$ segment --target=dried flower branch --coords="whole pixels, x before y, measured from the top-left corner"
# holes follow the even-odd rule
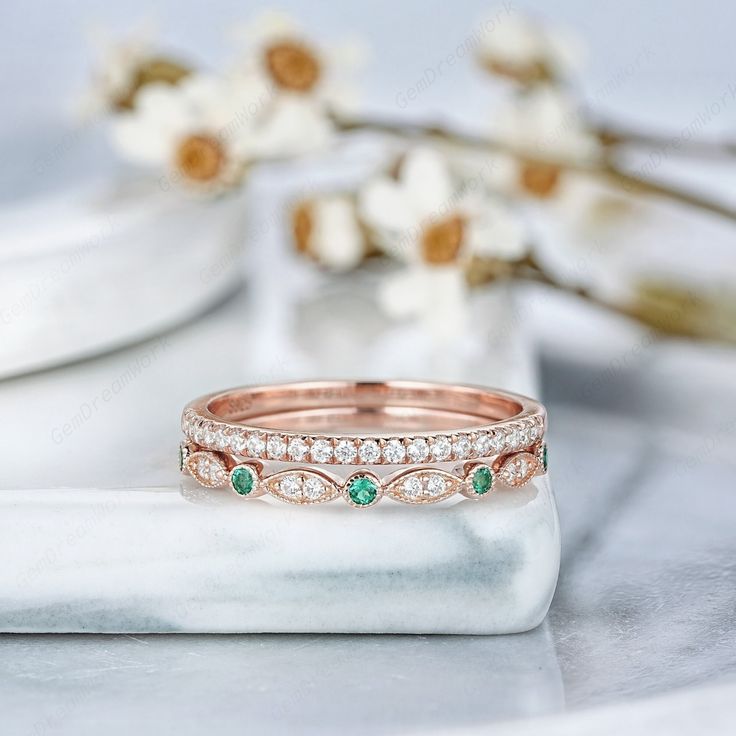
[[[697,290],[685,285],[659,280],[643,280],[635,285],[633,300],[628,303],[616,303],[606,299],[588,287],[561,281],[542,265],[531,252],[524,260],[514,263],[502,262],[484,272],[476,273],[475,285],[503,280],[541,284],[563,293],[574,295],[587,303],[635,321],[645,327],[651,328],[665,335],[736,344],[736,298],[731,292]]]
[[[735,221],[736,209],[705,196],[633,173],[621,165],[616,153],[627,146],[669,149],[674,141],[663,136],[594,122],[570,91],[582,55],[574,39],[522,15],[506,14],[495,32],[484,37],[476,52],[481,69],[506,83],[510,96],[492,117],[496,128],[484,136],[437,125],[345,115],[351,91],[336,77],[357,62],[355,45],[330,52],[317,46],[289,17],[268,12],[247,29],[248,52],[230,73],[218,76],[201,74],[151,51],[150,42],[134,39],[110,54],[97,77],[96,105],[114,115],[114,139],[124,157],[166,171],[162,182],[183,184],[194,190],[218,193],[242,185],[244,175],[255,164],[323,149],[339,134],[367,132],[395,137],[410,145],[400,163],[365,183],[355,194],[320,194],[298,204],[291,216],[296,249],[329,270],[344,271],[358,266],[370,255],[382,252],[405,266],[385,284],[380,297],[387,313],[421,318],[433,332],[452,333],[464,319],[466,288],[506,280],[531,281],[564,292],[670,334],[734,341],[733,299],[697,294],[675,284],[647,283],[638,285],[631,303],[613,304],[588,287],[560,281],[535,258],[523,223],[506,201],[531,197],[548,200],[559,195],[576,174],[592,177],[630,195],[652,196]],[[736,143],[686,139],[674,148],[689,155],[736,156]],[[469,154],[481,160],[494,159],[495,169],[488,181],[482,175],[471,192],[460,161]],[[453,153],[452,167],[438,149]]]
[[[590,127],[604,147],[612,149],[622,146],[629,146],[649,149],[655,151],[675,151],[679,154],[700,158],[719,159],[726,157],[736,157],[736,141],[721,139],[708,139],[667,135],[661,134],[654,131],[642,131],[609,123],[600,123]]]
[[[540,166],[577,172],[596,176],[631,193],[650,194],[736,221],[736,209],[676,187],[651,181],[625,171],[613,162],[607,161],[596,164],[586,164],[554,158],[530,157],[529,152],[516,149],[504,142],[438,125],[414,123],[373,118],[335,119],[335,127],[344,132],[374,132],[392,135],[410,141],[425,138],[459,147],[503,153],[525,161],[531,161]]]

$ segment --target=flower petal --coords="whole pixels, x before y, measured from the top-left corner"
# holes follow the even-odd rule
[[[464,273],[456,264],[445,266],[424,266],[422,270],[422,320],[428,332],[439,339],[455,338],[464,332],[468,317],[467,284]]]
[[[562,91],[549,85],[541,85],[517,98],[497,112],[495,119],[495,130],[498,136],[520,150],[528,152],[532,156],[547,156],[551,158],[569,158],[580,161],[588,159],[597,152],[598,146],[593,136],[587,131],[575,102]]]
[[[321,149],[329,142],[333,130],[330,122],[319,105],[315,104],[314,100],[302,96],[288,95],[281,95],[272,102],[265,117],[260,122],[260,126],[256,132],[257,140],[256,145],[260,153],[265,156],[278,156],[297,155]]]
[[[520,218],[516,216],[505,206],[497,202],[490,200],[484,204],[484,208],[481,216],[471,219],[468,231],[468,241],[471,253],[483,257],[514,261],[521,259],[528,251],[527,233]]]
[[[364,238],[356,218],[353,204],[349,197],[343,196],[324,197],[315,204],[315,220],[312,241],[316,256],[322,264],[333,270],[343,271],[355,268],[363,259],[365,252]]]
[[[271,9],[263,12],[252,21],[236,30],[234,35],[250,44],[259,45],[265,45],[274,40],[302,35],[299,25],[293,17],[281,11]]]
[[[433,149],[425,147],[418,147],[409,152],[401,167],[400,175],[402,184],[405,189],[407,198],[419,218],[443,216],[450,205],[453,188],[449,170],[443,157]]]
[[[168,160],[172,146],[172,136],[163,128],[153,125],[149,125],[147,121],[133,114],[123,116],[118,120],[113,122],[110,131],[111,140],[113,145],[123,157],[127,158],[134,162],[154,166],[165,164]]]
[[[369,226],[381,230],[395,231],[400,234],[419,226],[413,213],[404,189],[396,182],[385,177],[381,177],[368,182],[359,195],[359,212]]]
[[[510,64],[515,66],[533,63],[544,56],[545,43],[543,30],[536,21],[527,16],[518,14],[507,14],[501,21],[482,37],[479,52],[481,56]]]

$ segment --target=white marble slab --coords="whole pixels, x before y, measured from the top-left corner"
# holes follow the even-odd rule
[[[542,479],[521,490],[500,490],[484,502],[465,501],[418,510],[387,501],[365,514],[340,503],[305,509],[267,501],[243,501],[227,493],[202,489],[188,482],[183,489],[6,491],[0,494],[0,555],[13,563],[0,569],[0,632],[282,632],[439,633],[493,634],[524,631],[539,625],[546,613],[555,587],[559,562],[559,525],[549,485]]]
[[[363,514],[340,502],[308,509],[264,501],[243,501],[223,491],[206,492],[187,478],[182,489],[176,465],[180,409],[189,398],[219,387],[309,377],[424,378],[495,385],[534,394],[534,360],[507,292],[487,292],[473,303],[477,322],[495,316],[483,334],[438,344],[411,325],[390,323],[378,312],[373,296],[380,273],[370,272],[353,281],[327,279],[278,249],[280,233],[265,229],[264,242],[275,250],[255,249],[248,260],[249,289],[201,321],[150,342],[85,363],[0,384],[0,401],[15,422],[0,426],[0,439],[10,459],[0,469],[0,548],[12,561],[0,574],[0,632],[327,632],[500,633],[524,631],[537,626],[546,614],[556,582],[561,548],[553,493],[544,480],[521,491],[500,491],[486,501],[417,508],[386,501]],[[262,217],[277,221],[264,204]]]
[[[0,635],[0,675],[2,679],[3,733],[16,734],[94,734],[103,720],[107,736],[156,733],[168,736],[201,736],[204,723],[208,732],[224,736],[242,736],[244,729],[263,736],[346,734],[424,734],[462,725],[487,730],[490,721],[561,712],[564,707],[563,682],[548,624],[544,624],[526,635],[501,637],[452,636],[246,635],[86,635]]]

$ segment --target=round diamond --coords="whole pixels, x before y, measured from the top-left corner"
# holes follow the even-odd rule
[[[385,459],[388,463],[395,464],[401,463],[405,460],[406,450],[400,439],[392,439],[388,441],[383,449],[383,454]]]
[[[252,457],[259,457],[265,452],[265,442],[263,436],[252,432],[248,437],[246,443],[247,453]]]
[[[375,440],[364,440],[361,444],[358,453],[362,462],[370,464],[377,463],[380,458],[380,448],[378,444]]]
[[[203,438],[204,444],[208,446],[213,445],[215,436],[214,427],[213,425],[207,424],[204,429]]]
[[[282,459],[286,453],[287,447],[284,438],[278,435],[271,435],[267,442],[267,451],[270,458],[275,459]]]
[[[519,447],[523,448],[527,447],[530,443],[530,434],[531,428],[526,422],[521,424],[518,431],[519,433]]]
[[[347,464],[352,463],[355,459],[357,454],[357,450],[353,440],[344,439],[338,442],[335,448],[335,456],[340,463]]]
[[[299,462],[303,460],[308,455],[309,448],[305,440],[298,438],[292,438],[288,444],[288,455],[291,460]]]
[[[405,480],[403,484],[403,489],[407,496],[414,498],[420,496],[423,491],[423,485],[421,479],[416,475],[412,475]]]
[[[231,471],[230,478],[230,482],[233,489],[240,495],[249,495],[253,489],[255,480],[253,471],[249,468],[245,466],[237,466]]]
[[[365,476],[360,476],[352,480],[348,488],[348,495],[353,504],[360,506],[367,506],[374,502],[378,493],[378,489],[374,480]]]
[[[223,450],[227,448],[230,439],[229,434],[226,428],[222,427],[218,427],[215,432],[214,440],[216,448]]]
[[[326,463],[330,461],[332,457],[333,449],[331,443],[325,439],[318,439],[313,442],[311,450],[311,457],[313,462],[318,463]]]
[[[466,436],[459,436],[453,444],[453,454],[455,458],[460,459],[466,458],[470,455],[471,447],[470,439]]]
[[[421,438],[415,438],[408,444],[407,451],[409,457],[414,463],[425,461],[429,454],[429,449],[427,441]]]
[[[516,445],[517,449],[525,449],[528,443],[527,436],[526,427],[522,424],[517,427],[517,436]]]
[[[246,443],[245,437],[241,433],[236,430],[230,438],[229,442],[229,446],[231,451],[236,454],[240,454],[245,447]]]
[[[452,447],[450,440],[446,437],[438,437],[432,442],[431,451],[432,456],[435,461],[442,461],[447,459],[451,455]]]
[[[294,498],[299,494],[301,486],[301,479],[296,475],[289,475],[283,478],[282,478],[279,484],[279,489],[283,495]]]
[[[506,446],[509,450],[513,450],[517,449],[520,445],[520,439],[519,430],[517,426],[513,426],[508,429],[506,436]]]
[[[325,488],[325,484],[319,479],[313,476],[309,476],[304,481],[303,486],[303,490],[306,497],[311,500],[316,500],[324,494]]]
[[[427,488],[430,494],[430,495],[437,496],[441,495],[446,490],[446,480],[440,474],[431,474],[427,481]]]
[[[491,449],[494,454],[500,453],[503,449],[505,445],[505,435],[501,430],[497,430],[492,433],[491,439]]]
[[[480,433],[476,438],[474,443],[475,451],[480,458],[489,454],[491,450],[491,437],[486,433]]]

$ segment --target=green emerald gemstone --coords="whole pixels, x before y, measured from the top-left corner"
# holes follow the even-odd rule
[[[370,504],[376,499],[378,490],[375,482],[369,478],[364,476],[356,478],[352,481],[348,489],[348,495],[353,503],[360,506],[366,506]]]
[[[249,469],[245,467],[235,467],[231,474],[231,485],[236,492],[241,495],[248,495],[253,489],[254,482],[253,480],[253,476]]]
[[[548,451],[547,446],[548,445],[544,444],[542,450],[542,462],[544,471],[547,472],[548,468]]]
[[[487,467],[482,466],[478,468],[473,474],[472,483],[472,487],[476,494],[481,495],[487,493],[490,489],[492,484],[493,478],[491,470]]]

